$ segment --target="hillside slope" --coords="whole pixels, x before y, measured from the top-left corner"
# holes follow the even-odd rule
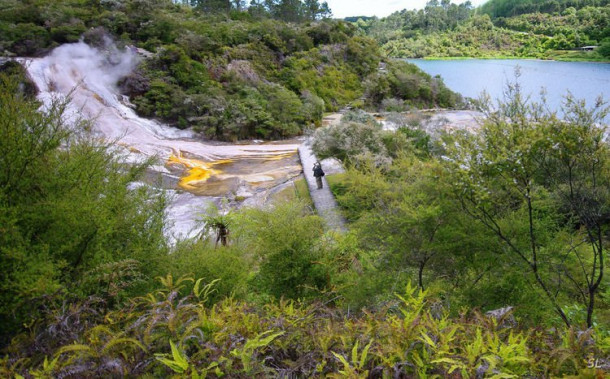
[[[250,138],[284,138],[300,134],[305,127],[319,125],[324,111],[335,111],[351,103],[362,107],[361,99],[367,91],[365,84],[371,75],[376,75],[382,56],[374,39],[358,35],[357,28],[348,23],[319,18],[326,14],[324,9],[301,17],[285,10],[260,6],[211,12],[204,6],[177,5],[168,0],[136,0],[99,2],[93,8],[88,1],[66,0],[53,2],[33,1],[25,3],[14,1],[6,3],[0,11],[0,50],[5,50],[5,55],[38,56],[63,43],[75,42],[84,36],[84,41],[105,50],[109,36],[123,46],[134,46],[151,52],[137,71],[121,83],[122,91],[130,96],[140,116],[156,118],[180,128],[191,127],[212,139],[231,140]],[[409,106],[433,106],[454,107],[460,98],[446,89],[442,82],[415,69],[416,82],[425,96],[404,99],[398,91],[385,93],[385,97],[406,101]],[[381,102],[362,100],[370,106]],[[297,4],[312,6],[310,1]]]

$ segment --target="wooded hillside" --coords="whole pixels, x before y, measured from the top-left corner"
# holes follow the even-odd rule
[[[370,100],[366,95],[371,76],[377,76],[379,63],[383,58],[376,42],[357,33],[357,28],[346,22],[326,19],[329,13],[327,6],[316,1],[283,1],[254,3],[245,9],[243,2],[203,1],[186,5],[164,0],[96,1],[53,1],[5,2],[0,10],[0,50],[11,56],[41,56],[58,44],[78,41],[83,35],[85,41],[105,50],[108,38],[114,39],[119,46],[136,46],[151,52],[152,58],[144,60],[137,71],[122,82],[121,89],[128,94],[142,116],[156,118],[179,128],[191,127],[210,138],[224,140],[251,138],[284,138],[300,134],[305,127],[319,125],[324,111],[335,111],[349,104],[360,106],[381,106],[381,99]],[[417,85],[416,96],[405,97],[398,91],[384,93],[382,97],[404,102],[404,107],[453,107],[460,103],[460,97],[450,92],[439,79],[431,77],[412,67],[410,85]]]
[[[412,58],[439,57],[515,57],[592,60],[610,60],[610,6],[607,1],[512,1],[492,0],[477,9],[468,1],[457,5],[446,0],[440,2],[435,0],[428,2],[423,10],[402,10],[382,19],[360,20],[354,23],[367,35],[379,41],[385,54],[395,57]],[[583,53],[575,50],[584,46],[601,46],[596,51]]]

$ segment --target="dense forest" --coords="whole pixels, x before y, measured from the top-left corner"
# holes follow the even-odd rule
[[[602,7],[610,5],[610,1],[606,0],[548,0],[544,1],[536,0],[492,0],[484,3],[481,7],[481,11],[488,14],[493,17],[509,17],[531,13],[550,13],[563,12],[569,8],[573,8],[577,10],[590,7]]]
[[[518,57],[563,59],[610,60],[610,4],[606,1],[535,1],[531,0],[515,1],[490,0],[479,8],[474,8],[469,1],[456,5],[448,0],[440,1],[429,1],[423,10],[403,10],[381,19],[358,20],[354,22],[363,33],[379,41],[385,54],[396,57],[411,58],[438,57]],[[595,51],[583,53],[576,50],[584,46],[599,46]]]
[[[0,42],[6,56],[42,56],[60,44],[83,40],[103,51],[111,41],[146,55],[136,71],[118,84],[141,113],[183,127],[193,127],[211,138],[230,140],[249,137],[286,138],[319,123],[324,111],[346,107],[396,111],[385,116],[397,129],[387,131],[373,116],[359,109],[346,112],[338,125],[315,128],[312,147],[319,158],[338,158],[347,172],[327,177],[350,230],[342,234],[328,230],[306,196],[289,187],[270,208],[209,211],[201,238],[169,244],[164,235],[168,197],[156,188],[138,184],[151,162],[130,163],[110,144],[87,133],[93,120],[68,118],[68,99],[57,99],[43,109],[22,65],[12,60],[1,64],[0,77],[0,376],[9,378],[152,377],[456,377],[603,377],[610,368],[610,285],[606,271],[610,209],[610,154],[603,121],[610,109],[567,97],[562,118],[542,104],[530,104],[517,83],[508,84],[503,102],[476,104],[486,116],[475,131],[448,132],[440,125],[429,129],[429,115],[412,110],[421,107],[456,106],[461,98],[411,64],[384,59],[376,42],[348,22],[328,20],[329,7],[316,1],[267,1],[246,6],[240,1],[200,1],[176,4],[165,0],[51,1],[3,1],[0,10]],[[222,223],[230,230],[228,245],[215,245],[215,225]],[[450,6],[469,21],[468,7]]]

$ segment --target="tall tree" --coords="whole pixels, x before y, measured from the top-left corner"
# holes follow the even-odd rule
[[[567,326],[572,322],[562,308],[562,302],[580,302],[586,310],[586,324],[592,326],[595,301],[604,273],[606,235],[602,232],[607,225],[608,206],[610,199],[607,189],[610,181],[607,143],[603,141],[605,130],[599,125],[607,113],[600,103],[588,111],[582,103],[567,99],[566,116],[562,119],[545,110],[545,105],[529,104],[521,92],[519,85],[508,85],[506,101],[492,111],[488,108],[487,119],[476,133],[460,136],[450,146],[447,161],[455,180],[456,194],[466,212],[493,232],[505,246],[507,253],[515,258],[515,264],[523,264],[536,284]]]
[[[246,1],[244,0],[231,0],[231,5],[234,10],[241,11],[245,9],[246,5]]]
[[[266,8],[267,8],[274,18],[289,22],[296,22],[311,21],[324,18],[328,18],[332,14],[327,2],[320,3],[318,0],[266,0],[264,2]]]
[[[217,13],[228,12],[231,10],[232,2],[231,0],[192,0],[191,6],[192,5],[206,12],[211,13]]]
[[[332,14],[327,2],[325,1],[321,3],[317,0],[303,0],[304,5],[305,17],[309,20],[314,20],[326,18],[329,18]]]
[[[248,6],[248,13],[250,13],[253,17],[258,18],[262,18],[267,17],[269,16],[269,12],[266,6],[266,2],[265,2],[261,0],[251,0]]]
[[[596,295],[603,279],[607,240],[606,231],[610,215],[610,150],[605,139],[606,131],[603,120],[608,113],[607,109],[602,108],[599,101],[591,112],[585,108],[585,104],[568,97],[564,110],[566,114],[564,119],[552,118],[541,124],[543,134],[547,139],[541,142],[540,153],[537,157],[542,176],[539,180],[545,187],[553,189],[557,205],[571,228],[577,231],[578,242],[570,241],[564,254],[577,264],[560,266],[568,280],[575,286],[587,311],[587,326],[591,328]]]
[[[304,11],[302,2],[299,0],[273,0],[268,2],[271,4],[270,9],[273,16],[278,19],[288,22],[298,22],[303,21],[304,17],[303,11]]]

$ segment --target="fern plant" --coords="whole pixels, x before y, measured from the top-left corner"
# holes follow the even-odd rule
[[[231,355],[239,358],[243,366],[243,371],[246,375],[250,375],[254,373],[254,368],[253,363],[254,355],[257,349],[261,349],[266,347],[275,339],[280,336],[284,335],[284,332],[279,332],[273,333],[273,331],[267,331],[257,335],[254,338],[247,340],[245,344],[240,348],[232,349]]]
[[[371,340],[359,353],[359,342],[357,339],[351,351],[351,362],[346,359],[343,355],[333,352],[331,353],[343,364],[343,370],[339,370],[340,377],[359,378],[364,378],[368,377],[369,370],[365,370],[365,365],[367,364],[369,356],[368,355],[369,350],[374,340]]]

